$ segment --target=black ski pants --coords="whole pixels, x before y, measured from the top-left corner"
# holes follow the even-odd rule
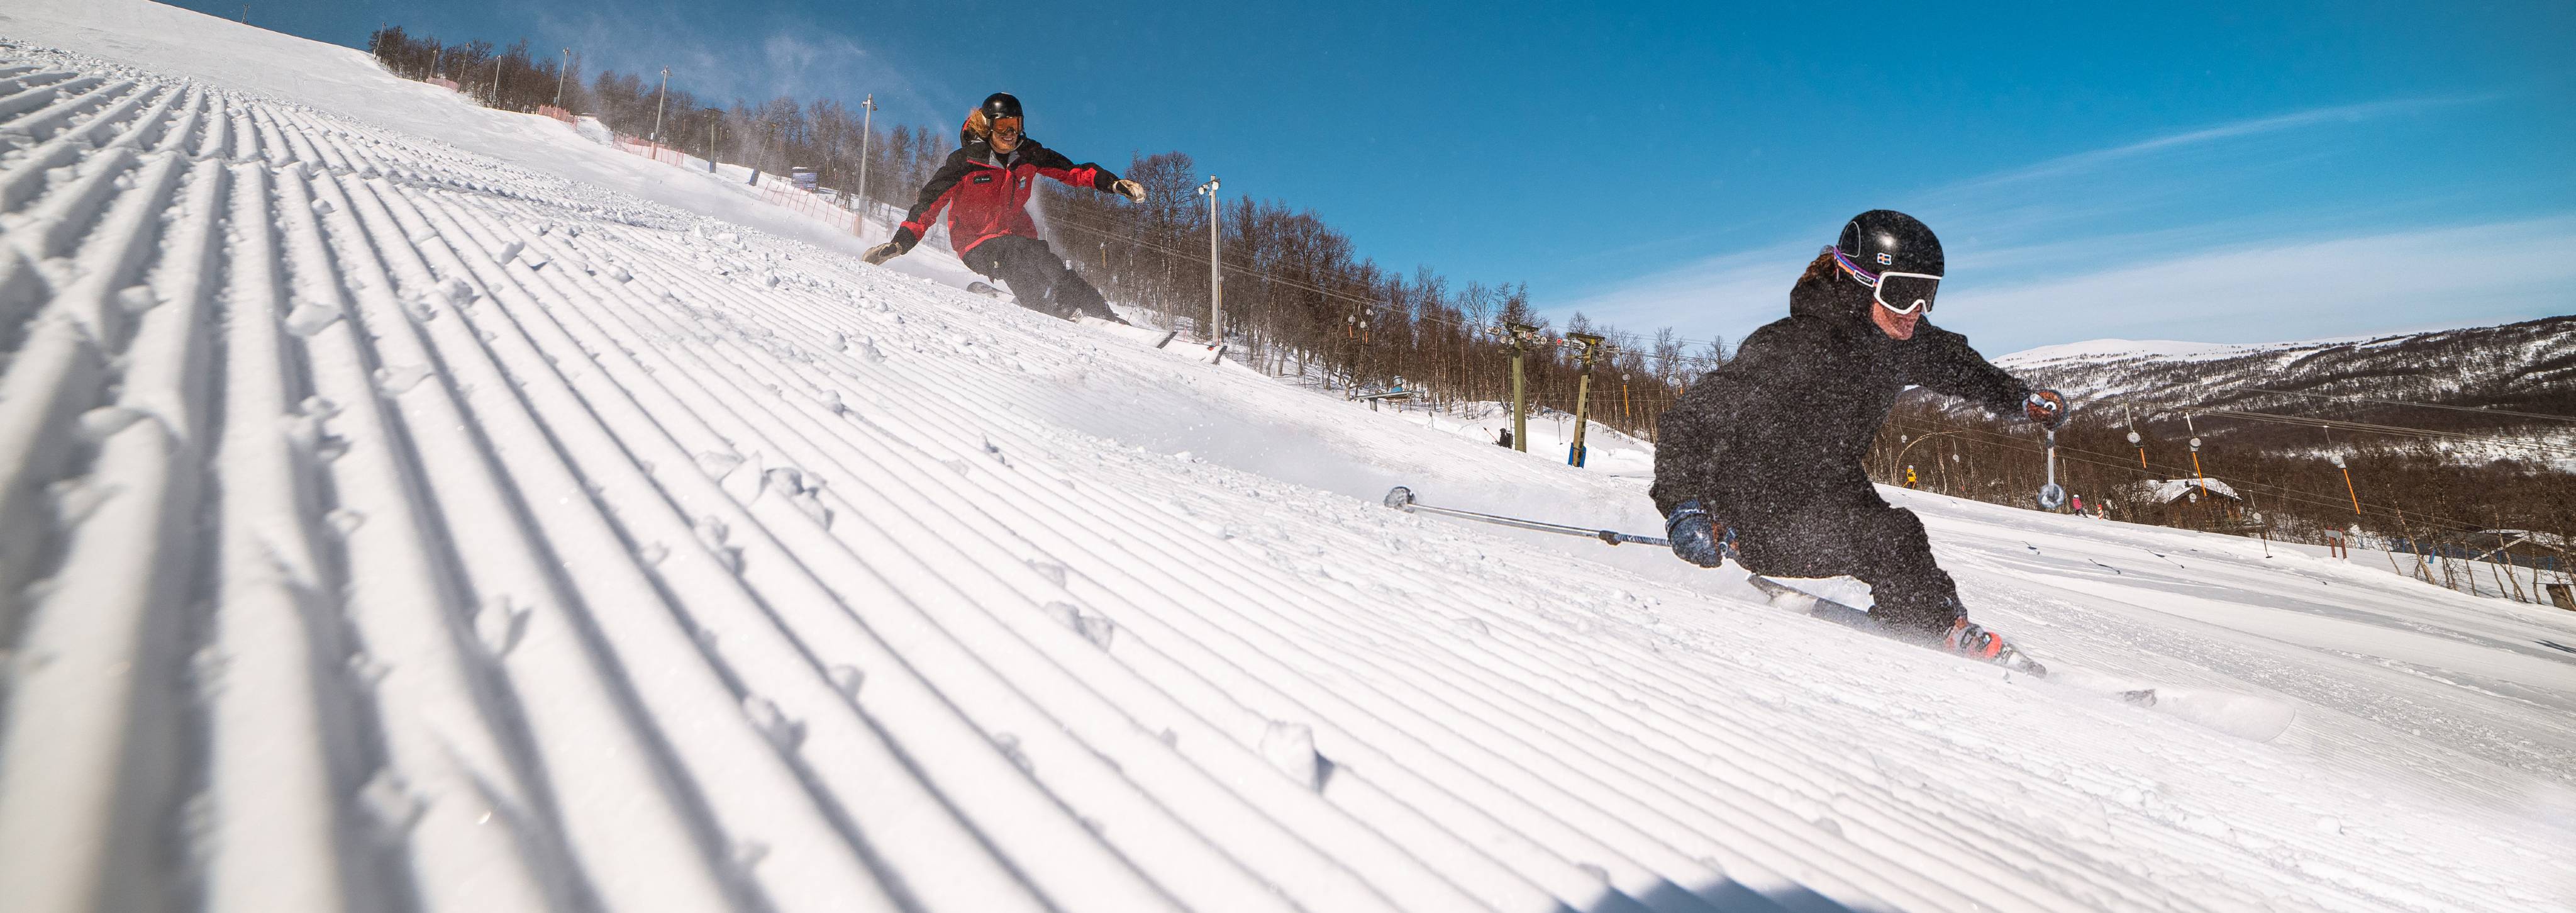
[[[1955,581],[1935,563],[1923,525],[1912,512],[1886,504],[1864,485],[1855,496],[1832,497],[1803,505],[1747,505],[1726,520],[1736,530],[1738,551],[1749,570],[1772,577],[1824,577],[1848,575],[1870,583],[1875,603],[1871,616],[1892,635],[1911,640],[1938,641],[1964,612],[1957,599]]]
[[[1095,288],[1077,274],[1041,239],[1017,235],[1003,235],[984,241],[960,257],[976,273],[1006,284],[1020,306],[1069,320],[1084,314],[1114,320],[1118,319]]]

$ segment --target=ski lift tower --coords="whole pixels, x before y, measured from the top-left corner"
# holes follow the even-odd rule
[[[1512,354],[1513,440],[1514,449],[1527,452],[1524,357],[1537,339],[1538,327],[1513,321],[1506,324],[1510,350]]]
[[[1568,451],[1568,464],[1581,469],[1585,464],[1585,440],[1588,418],[1588,391],[1595,359],[1602,347],[1605,338],[1599,334],[1581,333],[1567,333],[1567,338],[1582,346],[1579,355],[1580,370],[1574,434]]]
[[[1224,334],[1221,297],[1221,270],[1218,190],[1221,186],[1219,177],[1212,175],[1207,181],[1196,188],[1196,193],[1206,198],[1210,205],[1210,314],[1208,328],[1208,342],[1222,344]]]

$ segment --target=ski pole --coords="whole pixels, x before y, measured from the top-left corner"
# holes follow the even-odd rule
[[[2053,511],[2064,505],[2066,501],[2066,494],[2061,486],[2056,483],[2054,474],[2056,459],[2055,430],[2051,428],[2045,431],[2046,457],[2046,482],[2039,490],[2036,500],[2042,509]]]
[[[1598,539],[1606,544],[1634,543],[1670,547],[1668,539],[1628,534],[1610,530],[1598,530],[1419,504],[1408,487],[1398,486],[1390,490],[1384,501],[1386,506],[1405,512],[1426,512],[1529,530]]]

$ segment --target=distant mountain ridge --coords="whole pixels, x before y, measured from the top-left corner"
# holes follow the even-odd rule
[[[1997,363],[2034,383],[2060,389],[2079,407],[2134,411],[2142,422],[2180,424],[2180,413],[2224,409],[2536,440],[2576,447],[2576,424],[2519,416],[2424,408],[2415,404],[2576,417],[2576,314],[2495,326],[2285,343],[2229,344],[2158,341],[2096,340],[2038,348],[2001,357]],[[2233,421],[2202,422],[2198,430],[2246,441],[2312,446],[2322,440],[2314,429]]]

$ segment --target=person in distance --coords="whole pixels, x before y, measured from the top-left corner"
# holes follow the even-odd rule
[[[872,247],[862,256],[867,263],[880,265],[913,249],[946,208],[951,242],[961,260],[977,273],[1006,284],[1021,306],[1070,320],[1087,315],[1122,323],[1095,287],[1071,270],[1041,236],[1026,209],[1037,176],[1143,201],[1145,188],[1094,163],[1078,164],[1024,134],[1025,119],[1020,102],[1012,94],[996,92],[970,113],[961,129],[960,146],[926,182],[892,240]]]

